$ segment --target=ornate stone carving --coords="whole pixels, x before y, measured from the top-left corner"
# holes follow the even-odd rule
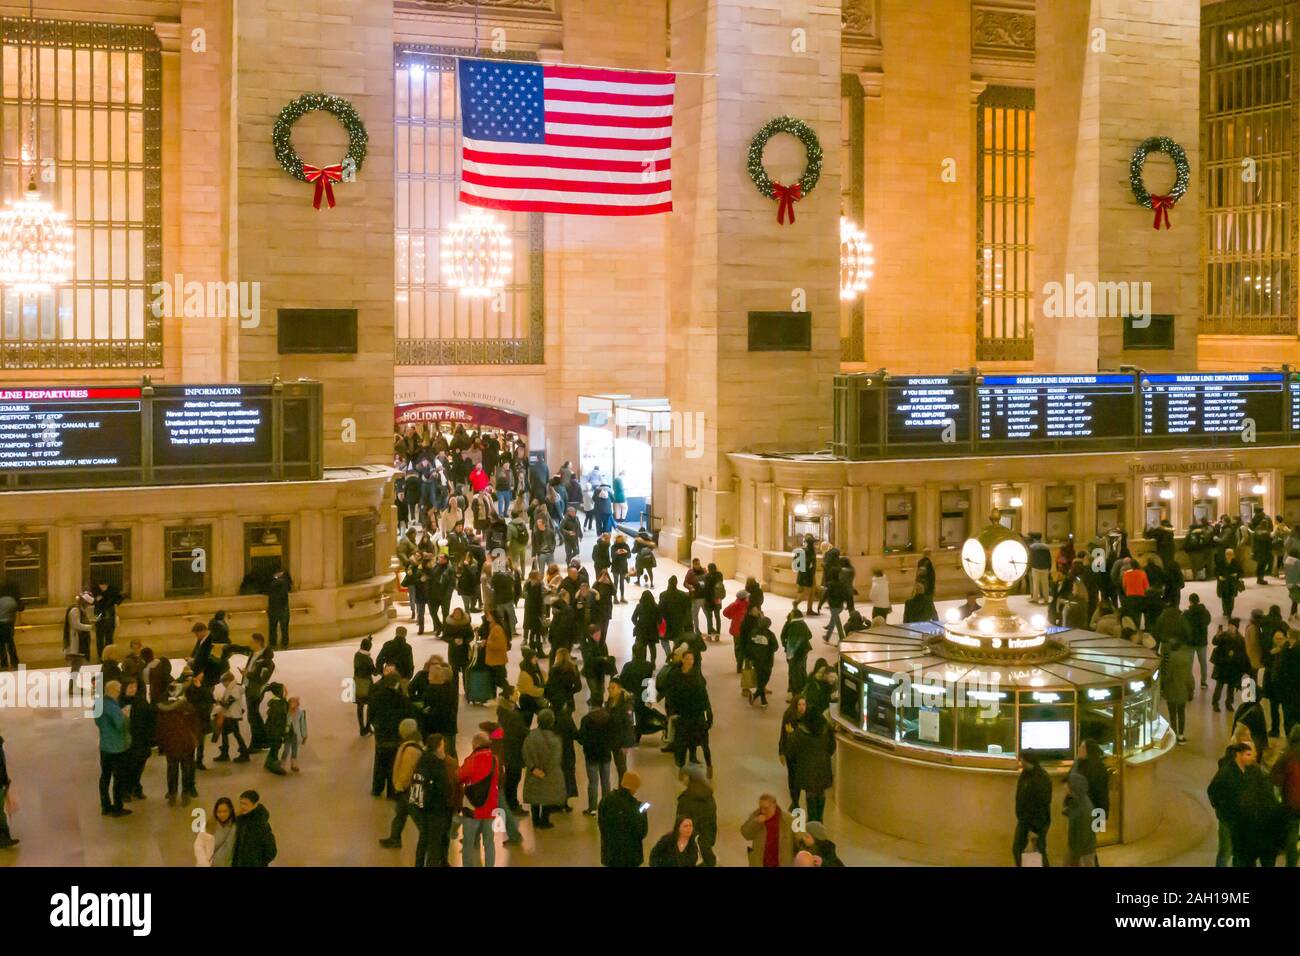
[[[876,37],[876,0],[843,0],[842,13],[842,32],[847,35],[872,38]]]
[[[1006,9],[976,7],[973,12],[972,23],[972,47],[977,50],[1007,54],[1032,55],[1035,49],[1035,18],[1032,14]]]

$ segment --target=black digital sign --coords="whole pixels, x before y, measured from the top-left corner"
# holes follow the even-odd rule
[[[153,464],[157,467],[203,464],[247,465],[271,462],[273,449],[271,392],[268,386],[181,386],[157,389],[153,404],[152,427]]]
[[[893,377],[886,380],[886,439],[888,446],[902,446],[920,443],[946,445],[968,443],[970,439],[970,376]]]
[[[1070,375],[986,376],[977,388],[978,420],[978,440],[986,441],[1039,442],[1131,436],[1133,432],[1134,398],[1136,387],[1134,376],[1125,374],[1081,374]]]
[[[1285,375],[1280,372],[1243,372],[1233,373],[1150,374],[1143,377],[1142,432],[1143,436],[1191,438],[1257,433],[1277,433],[1285,430]],[[1291,418],[1295,421],[1296,414],[1293,403]]]
[[[116,469],[138,468],[141,463],[141,389],[137,387],[86,387],[78,388],[0,388],[0,471],[51,472],[59,470]]]
[[[0,489],[62,488],[242,481],[313,480],[323,473],[322,421],[323,399],[321,383],[307,380],[270,384],[154,386],[146,380],[140,384],[73,387],[0,387]]]

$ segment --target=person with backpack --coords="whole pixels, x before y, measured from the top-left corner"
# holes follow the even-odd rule
[[[280,761],[280,749],[284,744],[289,732],[288,723],[288,705],[285,695],[285,688],[280,682],[274,682],[267,687],[271,697],[267,705],[267,713],[265,725],[267,748],[265,763],[265,769],[276,775],[287,775]]]
[[[418,722],[412,718],[405,718],[398,727],[401,740],[394,758],[391,775],[393,788],[396,794],[394,814],[388,837],[379,840],[379,845],[388,848],[401,848],[402,835],[409,813],[409,799],[414,773],[424,754],[424,750]]]
[[[493,825],[495,811],[498,805],[498,792],[501,768],[491,749],[491,742],[487,734],[480,732],[473,737],[472,750],[458,771],[458,780],[464,789],[464,799],[467,805],[461,812],[462,846],[462,865],[466,867],[493,867],[495,862],[495,847]],[[478,849],[480,841],[483,846],[481,864]]]
[[[457,769],[454,759],[448,756],[446,738],[441,734],[431,734],[426,738],[424,750],[413,772],[407,799],[409,811],[417,826],[419,832],[414,865],[418,867],[447,867],[450,832],[453,815],[458,804],[457,783]]]
[[[754,687],[749,699],[751,706],[756,702],[764,709],[768,707],[767,694],[767,686],[770,680],[774,662],[777,640],[771,629],[770,620],[762,615],[748,637],[746,648],[747,659],[754,671]]]
[[[626,582],[629,571],[629,562],[631,555],[631,549],[622,533],[614,535],[610,550],[610,569],[615,587],[616,595],[615,599],[616,603],[627,603],[625,595]]]
[[[791,609],[780,635],[780,643],[787,659],[788,683],[787,701],[791,701],[802,692],[808,677],[808,655],[812,646],[812,633],[797,606]]]

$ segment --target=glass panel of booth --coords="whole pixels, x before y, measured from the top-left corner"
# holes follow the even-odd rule
[[[915,494],[910,492],[895,492],[884,494],[884,553],[910,552],[914,550],[915,534]]]
[[[1104,535],[1123,524],[1126,505],[1127,489],[1126,484],[1118,482],[1099,483],[1096,488],[1095,532],[1099,536]]]
[[[210,592],[211,541],[211,525],[166,528],[167,560],[165,571],[165,597],[200,596]]]
[[[970,537],[970,523],[971,503],[975,494],[969,489],[939,491],[940,520],[939,529],[939,548],[944,549],[959,549],[966,539]]]
[[[812,535],[815,543],[827,542],[834,544],[837,504],[837,495],[833,493],[785,492],[783,496],[785,550],[792,550],[803,545],[806,535]]]
[[[129,597],[130,587],[130,529],[101,529],[82,532],[82,559],[83,585],[92,590],[102,582],[118,589],[124,597]]]
[[[48,602],[47,573],[48,538],[45,532],[0,535],[0,584],[13,589],[21,600],[28,606],[43,605]]]

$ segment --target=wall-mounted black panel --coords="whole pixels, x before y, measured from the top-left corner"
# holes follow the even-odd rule
[[[357,350],[357,309],[277,309],[277,341],[279,354],[355,354]]]
[[[811,351],[811,312],[751,311],[748,315],[748,351]]]

